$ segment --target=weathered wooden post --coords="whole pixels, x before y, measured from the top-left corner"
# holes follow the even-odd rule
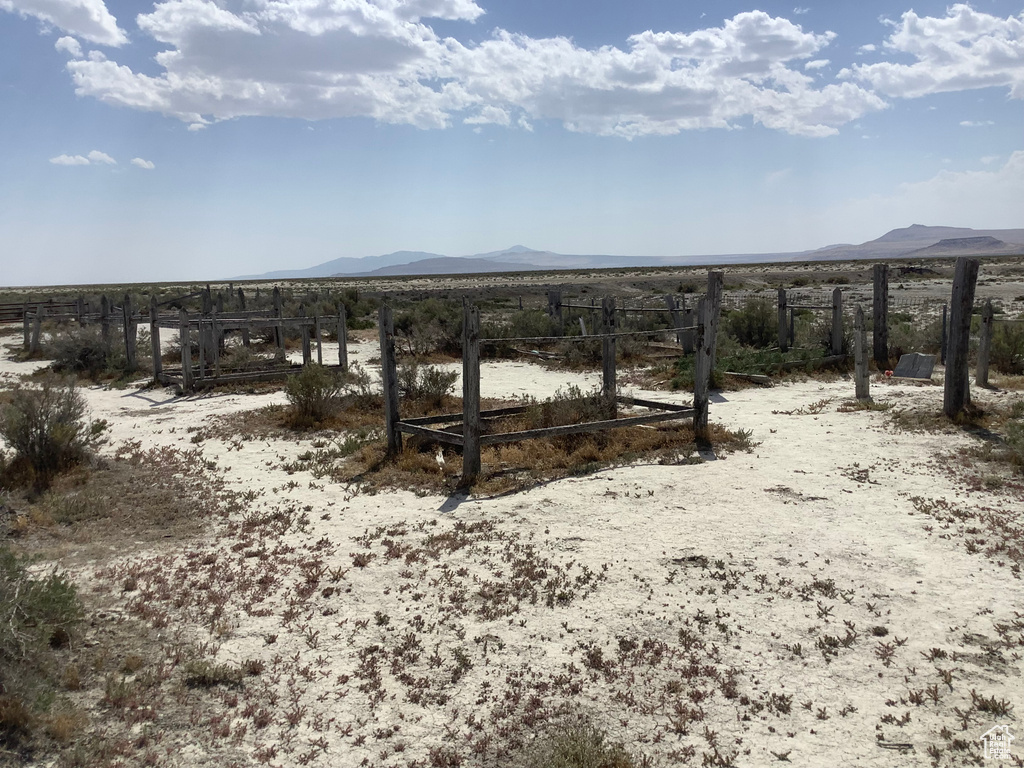
[[[218,355],[217,360],[219,365],[219,354],[223,352],[225,348],[225,333],[223,327],[223,323],[215,321],[213,327],[214,339]],[[214,306],[214,310],[217,316],[223,315],[225,308],[225,301],[223,293],[219,292]]]
[[[381,372],[384,398],[385,426],[387,441],[387,455],[392,458],[402,451],[402,438],[398,429],[399,413],[399,398],[395,349],[393,316],[390,306],[382,303],[378,313],[381,356]]]
[[[778,324],[778,344],[781,352],[786,352],[788,348],[789,331],[788,330],[788,320],[787,316],[788,312],[786,290],[780,287],[778,290],[778,312],[777,316]]]
[[[149,312],[150,330],[153,376],[154,382],[160,383],[162,371],[161,344],[159,318],[159,307],[155,295],[151,295]]]
[[[480,318],[479,309],[475,306],[467,304],[464,308],[463,337],[463,464],[462,483],[469,486],[481,472],[480,437],[481,428],[480,419],[480,371],[479,356],[480,334]]]
[[[617,392],[616,381],[616,340],[614,334],[616,330],[616,322],[615,301],[613,297],[604,297],[602,305],[602,395],[605,418],[612,419],[617,418],[616,396]]]
[[[563,335],[564,331],[563,313],[561,291],[553,289],[548,291],[548,313],[551,318],[555,320],[556,326],[556,335]]]
[[[137,321],[134,315],[134,309],[132,299],[130,294],[125,294],[122,308],[124,337],[125,343],[126,359],[128,371],[133,372],[137,369]]]
[[[843,353],[843,317],[842,294],[842,289],[838,287],[833,290],[832,305],[831,351],[831,355],[839,355]]]
[[[723,273],[712,271],[709,275],[708,294],[699,301],[697,312],[698,319],[694,371],[694,407],[693,428],[696,440],[707,441],[709,437],[709,393],[716,349],[716,336],[722,295]]]
[[[863,309],[859,304],[856,309],[854,335],[855,373],[855,390],[856,398],[861,401],[870,400],[870,389],[865,321]]]
[[[202,379],[206,376],[207,358],[208,348],[207,341],[207,333],[205,327],[206,315],[200,314],[197,318],[198,359],[197,378]]]
[[[683,317],[683,325],[686,329],[681,333],[681,342],[684,354],[690,354],[694,352],[695,348],[695,332],[694,327],[697,322],[696,309],[692,308],[684,308],[682,313]]]
[[[181,309],[179,313],[179,339],[181,350],[182,382],[182,392],[185,393],[192,391],[194,383],[192,367],[191,346],[190,321],[186,310]]]
[[[211,340],[213,341],[210,346],[210,353],[213,357],[214,376],[219,377],[221,373],[220,359],[221,353],[221,346],[219,342],[223,337],[222,324],[218,321],[219,312],[215,306],[209,317],[210,325]]]
[[[972,309],[979,266],[979,260],[959,257],[956,262],[950,309],[950,328],[944,386],[943,412],[950,418],[957,416],[970,400],[969,392],[968,369],[969,341]]]
[[[22,308],[23,324],[23,347],[25,351],[29,351],[31,344],[31,325],[32,321],[28,303],[24,303]]]
[[[304,304],[300,304],[298,315],[300,319],[300,325],[302,352],[303,366],[309,365],[311,361],[310,331]]]
[[[275,329],[276,358],[280,361],[286,360],[285,347],[284,332],[282,324],[283,302],[279,288],[275,286],[273,290],[273,307],[274,317],[276,318]]]
[[[249,322],[247,319],[243,319],[243,324],[241,330],[241,335],[243,346],[247,348],[251,347],[251,338]],[[241,312],[246,312],[246,299],[243,289],[239,286],[237,293],[238,301],[238,305]]]
[[[873,357],[879,369],[883,370],[887,369],[889,360],[888,345],[888,264],[875,264],[873,268]]]
[[[76,311],[77,321],[79,328],[84,327],[85,321],[86,306],[84,297],[80,296],[76,299]]]
[[[318,365],[323,365],[322,342],[322,336],[321,319],[319,315],[314,315],[314,333],[316,340]]]
[[[339,305],[338,328],[339,358],[339,365],[342,371],[348,371],[347,334],[347,315],[345,305],[341,302]]]
[[[29,350],[31,354],[39,353],[41,349],[41,329],[42,319],[45,313],[45,309],[41,304],[37,304],[35,309]]]
[[[981,314],[981,320],[976,371],[976,384],[980,387],[989,387],[989,368],[991,345],[994,327],[994,313],[991,300],[987,300]]]
[[[110,309],[110,302],[106,295],[101,296],[100,309],[101,333],[101,337],[105,353],[108,354],[111,346]]]
[[[944,303],[942,314],[942,324],[940,353],[941,363],[945,366],[946,358],[947,346],[948,330],[947,326],[948,322],[948,304]]]
[[[670,294],[666,294],[664,298],[671,320],[675,333],[676,343],[682,345],[682,333],[679,329],[681,325],[681,320],[675,298]]]

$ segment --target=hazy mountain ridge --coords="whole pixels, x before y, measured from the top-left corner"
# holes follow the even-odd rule
[[[416,251],[399,251],[388,254],[360,258],[342,257],[306,269],[273,271],[258,275],[246,275],[232,279],[293,279],[297,278],[457,274],[574,269],[630,268],[794,261],[832,261],[975,255],[1005,255],[1024,253],[1024,229],[978,230],[964,228],[916,225],[892,230],[876,239],[860,244],[833,244],[816,250],[799,252],[637,257],[602,254],[562,254],[515,245],[507,249],[459,257]]]

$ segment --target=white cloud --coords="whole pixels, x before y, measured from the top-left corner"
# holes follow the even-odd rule
[[[151,170],[155,168],[155,164],[151,161],[137,157],[130,160],[131,164],[142,169]]]
[[[628,38],[628,47],[581,48],[565,37],[538,39],[497,29],[484,43],[469,45],[439,37],[421,18],[476,20],[484,11],[471,0],[351,0],[329,4],[316,0],[175,0],[165,0],[138,17],[139,28],[167,47],[155,57],[164,72],[153,77],[112,61],[70,61],[67,66],[79,94],[138,109],[162,112],[196,126],[236,117],[262,115],[315,119],[356,116],[426,128],[444,128],[457,118],[469,124],[527,125],[539,119],[559,120],[570,130],[628,137],[713,127],[732,128],[748,118],[774,129],[811,136],[829,135],[849,120],[886,106],[881,98],[850,81],[820,87],[798,67],[832,42],[834,32],[811,33],[790,21],[758,11],[740,13],[720,26],[684,33],[650,31]]]
[[[877,49],[876,45],[872,44],[864,44],[859,47],[858,50],[859,53],[868,53],[876,51]]]
[[[71,155],[63,154],[49,159],[49,162],[56,165],[74,166],[77,165],[89,165],[90,163],[89,158],[79,155]]]
[[[804,68],[806,70],[811,70],[820,69],[828,66],[831,60],[825,59],[815,59],[817,60],[812,60],[805,63]]]
[[[1000,159],[1000,156],[996,155],[990,155],[988,156],[984,156],[980,158],[981,163],[985,165],[990,165]]]
[[[74,58],[81,58],[83,54],[80,43],[75,38],[68,36],[62,36],[55,43],[55,49],[59,51],[64,51]]]
[[[794,15],[802,15],[808,13],[811,9],[807,7],[798,7],[793,8]]]
[[[963,127],[984,127],[994,125],[994,121],[989,120],[987,121],[976,121],[966,120],[960,122],[959,125]]]
[[[904,14],[885,44],[886,49],[899,54],[908,54],[917,60],[909,64],[885,62],[856,66],[839,74],[867,83],[884,94],[904,98],[920,97],[928,94],[997,86],[1010,88],[1011,97],[1024,99],[1024,13],[1004,19],[975,10],[965,4],[956,4],[949,7],[945,18],[921,17],[911,10]]]
[[[94,43],[112,46],[121,46],[128,41],[126,34],[118,26],[115,18],[108,10],[102,0],[0,0],[0,9],[18,14],[24,17],[32,16],[48,24]]]
[[[116,160],[107,154],[97,150],[91,150],[87,156],[79,155],[70,155],[64,154],[51,158],[49,162],[56,165],[76,166],[79,165],[95,165],[99,164],[116,165]]]

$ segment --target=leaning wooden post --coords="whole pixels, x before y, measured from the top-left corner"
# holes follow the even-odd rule
[[[281,361],[286,360],[284,337],[284,333],[282,325],[283,302],[279,288],[275,286],[273,290],[273,312],[276,319],[275,328],[275,343],[277,348],[276,355],[277,359]]]
[[[969,401],[968,362],[970,327],[974,295],[979,267],[979,260],[960,257],[956,262],[950,309],[950,328],[944,386],[943,412],[950,418],[957,416],[964,408]]]
[[[381,355],[381,372],[384,398],[385,426],[387,441],[387,455],[392,458],[402,451],[402,438],[398,429],[399,415],[399,400],[393,318],[391,308],[382,303],[379,310],[379,332]]]
[[[462,483],[467,485],[472,483],[481,471],[480,438],[481,427],[480,420],[480,371],[479,356],[480,334],[480,319],[479,308],[468,303],[464,308],[463,337],[463,464]]]
[[[302,351],[303,366],[309,365],[311,361],[310,331],[304,303],[299,308],[298,313],[300,320],[300,324]]]
[[[101,298],[100,318],[101,322],[101,337],[104,348],[109,355],[111,343],[110,314],[110,302],[105,294]]]
[[[778,312],[777,316],[778,324],[778,344],[781,352],[786,352],[788,348],[788,340],[789,336],[787,314],[787,297],[785,288],[778,288]]]
[[[888,348],[888,264],[875,264],[873,268],[873,357],[879,369],[884,371],[888,366],[889,359]]]
[[[854,335],[855,373],[855,394],[857,399],[863,401],[870,400],[870,389],[868,369],[868,358],[864,311],[859,304],[856,309]]]
[[[153,376],[154,382],[159,382],[162,374],[161,341],[160,337],[159,314],[159,307],[155,295],[151,295],[149,315]]]
[[[615,301],[613,297],[604,297],[602,305],[602,377],[602,396],[605,418],[612,419],[617,418],[616,396],[617,392],[616,383],[616,340],[614,336],[616,315],[615,308]]]
[[[980,387],[989,387],[989,367],[990,355],[994,326],[994,314],[991,300],[987,300],[981,314],[981,322],[976,369],[976,384]]]
[[[339,308],[338,325],[339,361],[339,365],[342,371],[348,371],[347,334],[347,316],[344,304],[340,304]]]
[[[831,351],[832,355],[839,355],[843,353],[843,322],[842,289],[837,287],[833,290],[832,306]]]
[[[182,393],[190,392],[193,387],[193,379],[191,349],[190,321],[186,310],[181,309],[179,313],[179,339],[181,351],[182,379]]]
[[[125,345],[127,368],[129,372],[135,371],[137,367],[137,329],[132,300],[130,294],[125,294],[122,307],[123,327]]]

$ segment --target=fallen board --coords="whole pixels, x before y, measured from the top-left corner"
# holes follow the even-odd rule
[[[893,373],[893,377],[931,380],[935,363],[935,355],[929,355],[918,353],[910,353],[902,355]]]

